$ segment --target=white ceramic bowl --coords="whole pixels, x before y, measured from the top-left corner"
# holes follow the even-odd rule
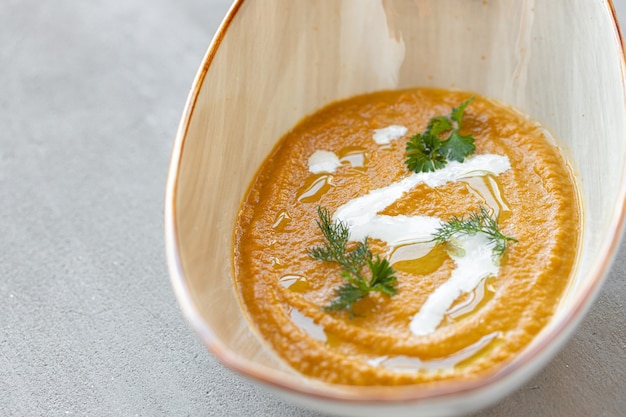
[[[546,364],[573,331],[595,297],[617,249],[624,221],[626,134],[626,116],[623,49],[612,6],[608,1],[570,0],[382,0],[319,0],[297,1],[273,0],[238,0],[233,5],[211,45],[194,82],[176,138],[168,180],[165,213],[166,246],[172,282],[182,310],[207,347],[224,364],[301,405],[336,414],[360,416],[403,415],[443,416],[467,413],[493,403],[521,385]],[[556,315],[532,343],[513,360],[480,380],[431,386],[369,387],[334,386],[309,381],[283,365],[259,340],[244,316],[234,287],[231,256],[233,229],[239,206],[258,167],[282,135],[306,115],[332,101],[365,92],[414,86],[437,87],[470,90],[514,105],[551,130],[570,161],[580,186],[584,213],[584,231],[579,265]]]

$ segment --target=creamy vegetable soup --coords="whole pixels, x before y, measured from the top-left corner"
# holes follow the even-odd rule
[[[577,257],[581,217],[577,191],[566,161],[543,127],[509,106],[469,93],[432,89],[377,92],[336,102],[309,116],[288,132],[261,166],[243,203],[234,234],[234,259],[236,282],[244,308],[261,337],[285,362],[304,375],[331,383],[366,385],[411,384],[450,379],[472,379],[511,360],[548,323],[565,289]]]

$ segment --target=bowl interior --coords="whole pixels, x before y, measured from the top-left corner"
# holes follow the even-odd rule
[[[282,365],[254,334],[242,312],[233,283],[232,260],[232,234],[239,206],[255,173],[278,139],[305,115],[334,100],[376,90],[426,86],[470,90],[511,104],[548,128],[570,162],[579,184],[584,214],[584,231],[579,265],[557,315],[538,338],[537,343],[550,344],[575,324],[593,297],[617,247],[623,218],[626,115],[621,41],[610,3],[584,0],[518,1],[417,0],[285,2],[281,0],[236,1],[207,55],[194,84],[181,125],[173,155],[166,204],[166,236],[173,283],[185,314],[210,349],[223,361],[238,370],[277,385],[314,384],[313,391],[337,393],[336,389],[307,382]]]

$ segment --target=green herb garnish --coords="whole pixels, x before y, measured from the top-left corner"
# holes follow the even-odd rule
[[[366,238],[361,242],[357,242],[352,249],[348,250],[349,232],[348,226],[340,221],[333,222],[327,209],[318,207],[318,213],[319,219],[317,223],[327,241],[321,246],[308,249],[309,256],[316,260],[338,263],[342,268],[341,276],[346,282],[335,290],[335,298],[325,307],[325,311],[336,311],[349,310],[351,318],[354,316],[353,307],[356,302],[365,297],[372,291],[377,291],[393,297],[397,292],[395,285],[396,281],[395,272],[387,259],[382,258],[378,255],[374,258]],[[366,266],[371,278],[366,278],[363,273]]]
[[[475,151],[474,139],[471,134],[463,136],[459,131],[462,126],[462,120],[465,109],[472,101],[472,97],[463,102],[459,106],[452,109],[450,116],[438,116],[431,118],[424,133],[411,136],[406,146],[406,158],[405,163],[409,170],[417,173],[434,171],[444,167],[449,160],[463,162],[466,157]]]
[[[486,235],[490,241],[494,243],[493,254],[499,259],[504,253],[509,242],[518,242],[515,238],[504,235],[499,229],[497,221],[490,216],[486,208],[481,206],[479,211],[468,214],[470,215],[459,217],[455,216],[436,230],[433,240],[441,244],[448,243],[456,235],[474,235],[480,232]]]

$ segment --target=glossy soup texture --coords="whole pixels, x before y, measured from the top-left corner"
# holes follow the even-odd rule
[[[444,168],[425,174],[412,174],[404,163],[406,143],[412,135],[423,132],[432,117],[450,114],[451,109],[470,97],[469,93],[434,89],[415,89],[367,94],[331,104],[303,120],[281,139],[259,170],[243,203],[234,232],[234,259],[236,283],[245,312],[268,346],[294,369],[307,376],[332,383],[364,385],[415,384],[451,379],[472,379],[493,371],[514,357],[547,324],[566,288],[576,260],[581,223],[578,194],[567,162],[541,126],[510,107],[476,95],[464,113],[461,133],[474,135],[476,150],[462,162],[449,162]],[[357,206],[357,217],[345,216],[346,225],[361,215],[372,253],[389,260],[397,279],[395,296],[373,291],[354,304],[353,312],[324,309],[337,295],[335,290],[346,282],[337,263],[314,260],[308,250],[325,242],[317,223],[319,206],[334,215],[349,202]],[[514,238],[501,258],[485,256],[480,241],[473,250],[469,242],[460,250],[432,242],[432,226],[476,212],[483,207],[497,223],[501,233]],[[394,197],[359,200],[368,194],[385,193],[402,183],[405,188]],[[395,226],[399,231],[396,239],[387,236]],[[370,227],[379,220],[383,226],[378,232]],[[483,264],[473,261],[483,255]]]

